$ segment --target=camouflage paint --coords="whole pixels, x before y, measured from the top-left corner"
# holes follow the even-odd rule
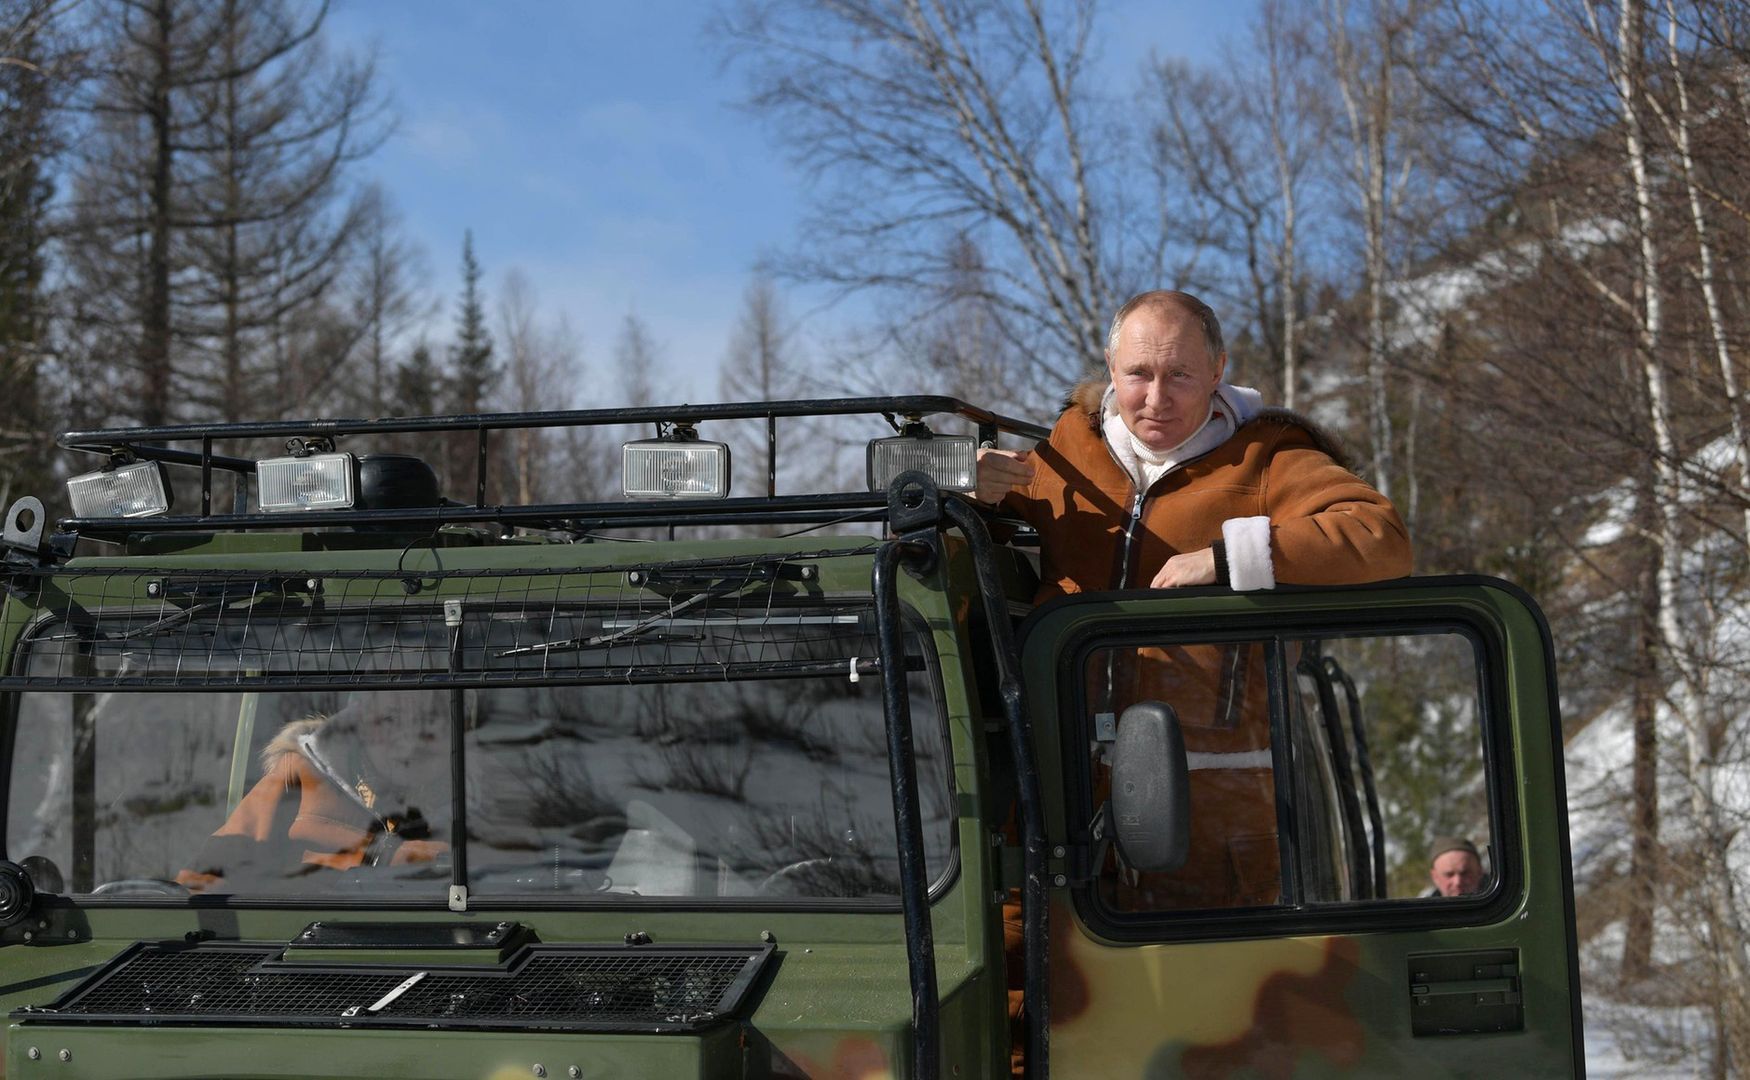
[[[1559,1074],[1575,1071],[1564,932],[1566,926],[1559,749],[1551,740],[1536,619],[1488,590],[1455,586],[1442,592],[1419,589],[1098,601],[1024,642],[1052,844],[1069,842],[1052,673],[1056,644],[1094,619],[1113,615],[1211,619],[1233,611],[1401,611],[1434,601],[1470,607],[1501,625],[1512,675],[1510,716],[1518,774],[1523,889],[1515,907],[1495,923],[1409,933],[1338,934],[1143,945],[1105,942],[1082,922],[1066,889],[1057,890],[1053,913],[1053,1073],[1060,1078],[1376,1075]],[[615,941],[636,928],[663,942],[748,941],[769,930],[778,938],[779,963],[748,1022],[695,1037],[396,1031],[8,1027],[4,1061],[13,1076],[530,1077],[539,1063],[548,1077],[585,1076],[867,1078],[909,1076],[909,998],[902,924],[898,912],[638,909],[491,909],[466,917],[525,921],[546,941]],[[1000,852],[990,843],[1008,819],[989,775],[1002,756],[987,754],[969,619],[970,567],[962,545],[950,541],[947,563],[922,579],[901,578],[901,597],[926,620],[940,660],[958,804],[958,867],[933,902],[946,1077],[1005,1076],[1008,1056],[999,920]],[[50,907],[41,921],[0,934],[0,1010],[50,1002],[133,940],[207,933],[231,940],[289,940],[314,918],[452,921],[441,905],[416,912],[195,908],[177,901]],[[1413,952],[1501,947],[1522,949],[1527,1033],[1414,1041],[1408,1034],[1408,958]],[[82,565],[298,570],[394,568],[402,551],[359,550],[360,536],[164,538],[155,553],[82,561]],[[740,541],[592,547],[591,564],[862,545],[866,540],[810,538],[805,542]],[[564,568],[581,562],[577,546],[516,544],[445,547],[445,568]],[[867,594],[868,558],[822,560],[822,591]],[[0,645],[7,664],[34,610],[14,595],[0,612]],[[402,566],[411,573],[433,568],[431,551],[415,549]],[[1015,600],[1027,596],[1023,571],[1005,564]]]
[[[1176,933],[1164,919],[1159,944],[1107,942],[1081,918],[1069,889],[1056,889],[1052,914],[1053,988],[1052,1071],[1054,1078],[1262,1078],[1345,1076],[1578,1075],[1572,1012],[1579,991],[1571,976],[1572,891],[1567,869],[1558,735],[1547,686],[1542,634],[1536,614],[1505,588],[1432,580],[1405,587],[1275,594],[1212,594],[1169,599],[1137,593],[1062,602],[1030,620],[1022,646],[1033,720],[1047,789],[1048,827],[1054,845],[1074,838],[1066,826],[1057,656],[1066,637],[1097,631],[1101,623],[1145,617],[1164,629],[1219,625],[1221,615],[1257,612],[1380,619],[1403,616],[1412,609],[1463,613],[1497,637],[1506,658],[1504,700],[1517,784],[1520,892],[1486,914],[1459,916],[1451,926],[1395,930],[1387,922],[1352,932],[1271,936],[1267,920],[1254,920],[1223,941],[1219,925],[1202,929],[1202,940],[1170,941]],[[1504,948],[1518,949],[1525,1020],[1523,1032],[1416,1037],[1411,1032],[1413,955]]]

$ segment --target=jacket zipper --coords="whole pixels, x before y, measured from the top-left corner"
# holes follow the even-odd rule
[[[1127,589],[1131,570],[1136,528],[1139,524],[1141,511],[1147,495],[1146,491],[1138,490],[1132,502],[1125,525],[1124,540],[1118,576],[1118,580],[1114,584],[1115,589]]]

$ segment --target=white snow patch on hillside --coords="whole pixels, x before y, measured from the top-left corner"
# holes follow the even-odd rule
[[[1501,283],[1518,279],[1538,265],[1545,245],[1541,241],[1525,241],[1483,255],[1463,266],[1449,267],[1391,284],[1386,293],[1397,307],[1391,341],[1394,349],[1430,345],[1449,316],[1466,305],[1472,298],[1499,287]],[[1566,258],[1582,258],[1590,249],[1620,240],[1627,232],[1626,222],[1612,219],[1593,219],[1566,225],[1554,241]]]

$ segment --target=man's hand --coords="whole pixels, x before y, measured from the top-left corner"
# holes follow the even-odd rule
[[[1199,551],[1179,554],[1171,557],[1156,575],[1151,583],[1152,588],[1167,588],[1214,584],[1216,580],[1216,568],[1213,548],[1206,548]]]
[[[1012,490],[1031,482],[1036,472],[1031,460],[1032,450],[979,449],[977,457],[977,479],[974,497],[980,503],[993,506]]]

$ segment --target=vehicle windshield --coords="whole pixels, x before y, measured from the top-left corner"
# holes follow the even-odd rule
[[[436,601],[417,619],[405,608],[221,619],[198,612],[170,621],[140,614],[99,620],[101,631],[51,620],[26,641],[19,671],[66,685],[17,694],[5,832],[7,858],[28,862],[38,882],[78,895],[446,901],[461,843],[471,900],[681,897],[741,900],[898,897],[899,882],[880,675],[850,673],[877,653],[873,608],[865,603],[818,602],[717,611],[707,604],[658,607],[661,616],[588,606],[472,612],[453,636]],[[952,797],[937,684],[918,635],[907,632],[908,670],[927,866],[934,881],[950,867]],[[462,671],[474,684],[465,688],[309,686],[326,678],[413,678]],[[465,759],[465,838],[456,831],[451,761],[458,749]],[[190,693],[149,689],[166,663],[174,639],[176,673]],[[280,671],[300,688],[257,690]]]

